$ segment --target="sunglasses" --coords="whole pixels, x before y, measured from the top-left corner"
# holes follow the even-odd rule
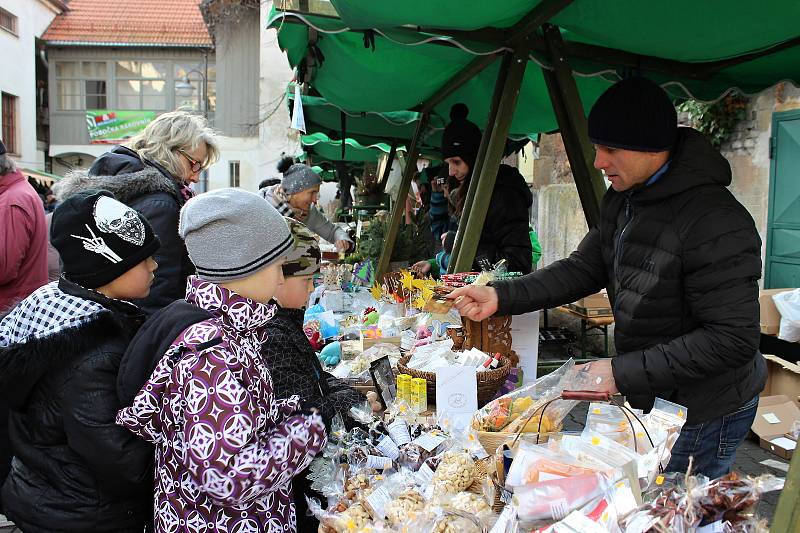
[[[191,166],[190,167],[191,171],[195,173],[200,172],[204,167],[203,163],[194,159],[190,156],[182,149],[177,149],[177,151],[186,158],[189,162]]]

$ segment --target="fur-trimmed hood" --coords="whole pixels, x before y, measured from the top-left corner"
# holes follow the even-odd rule
[[[78,192],[89,189],[95,189],[106,190],[112,193],[116,199],[126,204],[145,195],[161,192],[169,194],[177,199],[180,198],[179,186],[171,179],[165,176],[156,167],[146,166],[140,170],[134,172],[114,175],[90,175],[88,170],[74,170],[67,173],[63,180],[59,181],[61,192],[62,200]]]
[[[59,183],[62,199],[66,198],[77,192],[88,189],[97,189],[108,190],[120,201],[127,204],[145,195],[162,192],[172,195],[181,203],[180,183],[162,166],[155,162],[143,159],[136,151],[124,146],[118,146],[97,158],[88,170],[77,170],[69,172]]]

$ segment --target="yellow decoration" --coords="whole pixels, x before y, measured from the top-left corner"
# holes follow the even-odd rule
[[[370,290],[370,293],[376,301],[380,301],[382,297],[382,291],[380,286],[376,283]]]
[[[593,437],[591,440],[591,444],[595,446],[599,445],[600,443],[601,442],[599,437]]]
[[[406,289],[409,290],[413,289],[413,284],[414,278],[410,271],[402,270],[400,273],[401,286]]]
[[[660,486],[661,485],[663,484],[665,479],[663,475],[659,475],[655,480],[655,484]]]

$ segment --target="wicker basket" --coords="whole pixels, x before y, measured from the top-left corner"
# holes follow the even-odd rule
[[[518,432],[498,432],[476,431],[478,439],[485,451],[491,455],[494,455],[499,447],[505,443],[510,442],[517,438]],[[555,431],[546,433],[539,434],[538,443],[542,444],[547,442],[550,435],[554,435],[562,431],[562,427],[560,424]],[[527,439],[532,438],[536,439],[537,433],[522,433],[521,436]]]
[[[511,368],[511,361],[505,357],[501,357],[501,366],[496,369],[476,373],[478,402],[479,406],[484,404],[491,400],[505,381]],[[428,403],[431,404],[435,402],[436,388],[436,374],[432,372],[419,371],[406,366],[412,355],[406,355],[399,360],[397,367],[399,373],[407,374],[412,376],[412,378],[422,378],[427,380],[427,389]]]
[[[512,341],[511,328],[512,316],[494,316],[478,322],[463,317],[465,336],[463,349],[468,350],[474,347],[490,354],[500,353],[501,355],[509,358],[514,366],[518,365],[519,358],[512,348]]]

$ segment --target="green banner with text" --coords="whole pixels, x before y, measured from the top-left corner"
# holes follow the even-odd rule
[[[156,112],[150,111],[106,110],[86,110],[86,122],[91,143],[101,144],[106,143],[118,143],[127,139],[142,131],[156,116]]]

